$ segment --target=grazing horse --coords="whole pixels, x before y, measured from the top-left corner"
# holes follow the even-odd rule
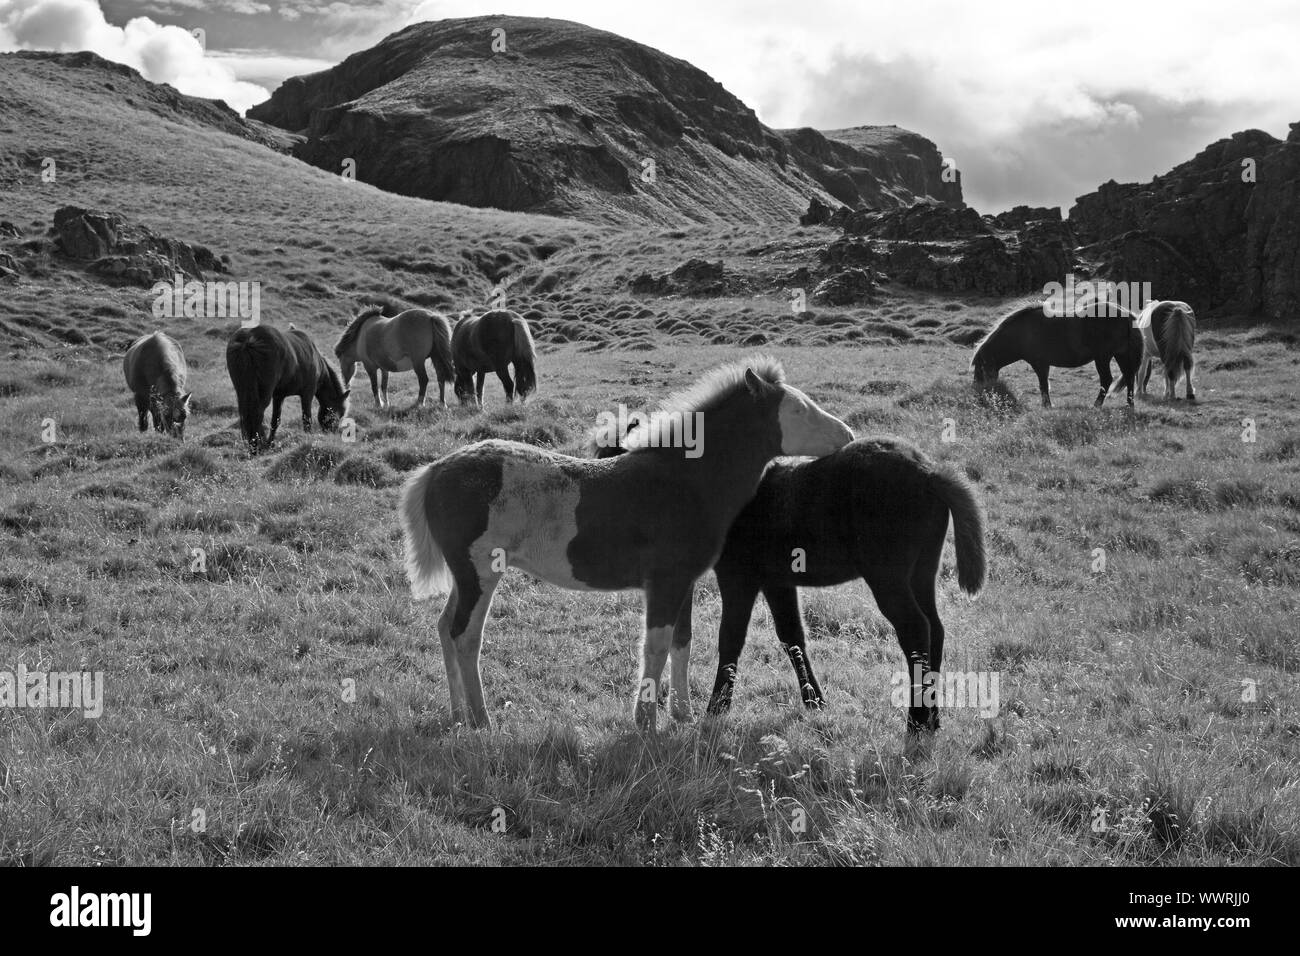
[[[1193,382],[1194,361],[1193,352],[1196,330],[1195,312],[1187,303],[1179,301],[1157,301],[1148,304],[1142,311],[1138,320],[1138,327],[1143,339],[1144,351],[1139,381],[1139,392],[1145,396],[1154,361],[1160,361],[1164,371],[1165,386],[1164,399],[1173,400],[1178,379],[1186,373],[1186,399],[1190,402],[1195,401]]]
[[[365,309],[354,318],[340,337],[334,350],[339,361],[344,385],[350,387],[357,364],[363,365],[369,377],[377,406],[382,409],[388,408],[388,378],[390,372],[414,370],[420,385],[415,407],[423,407],[429,380],[424,361],[432,360],[439,387],[439,403],[445,407],[445,384],[454,377],[451,349],[451,324],[445,316],[425,309],[409,309],[392,316],[384,316],[382,308],[377,306]]]
[[[517,393],[521,403],[536,389],[536,352],[528,323],[522,316],[509,310],[495,309],[478,316],[466,314],[457,322],[452,335],[452,346],[455,368],[455,394],[463,406],[474,399],[481,408],[485,375],[495,371],[503,386],[509,403]],[[508,368],[513,362],[516,379],[512,382]]]
[[[1099,376],[1100,386],[1094,405],[1099,408],[1111,392],[1127,388],[1127,405],[1132,406],[1136,373],[1142,357],[1142,336],[1133,326],[1136,316],[1118,303],[1101,301],[1095,304],[1096,315],[1080,314],[1057,316],[1047,314],[1045,306],[1029,305],[1012,312],[1002,318],[976,348],[971,364],[976,385],[985,385],[997,380],[1000,369],[1022,359],[1032,367],[1038,378],[1043,407],[1052,407],[1048,378],[1050,367],[1076,368],[1093,361]],[[1112,390],[1111,358],[1116,359],[1123,377]]]
[[[662,405],[644,431],[653,438],[630,441],[629,453],[610,459],[573,458],[517,442],[488,440],[455,451],[416,472],[403,489],[400,512],[405,534],[406,569],[415,599],[450,592],[438,624],[454,718],[490,728],[478,667],[482,633],[495,588],[508,564],[553,584],[575,590],[644,590],[645,598],[643,660],[635,707],[637,728],[654,730],[661,674],[671,646],[672,714],[679,720],[691,716],[687,677],[691,634],[674,629],[696,581],[716,561],[731,523],[754,494],[767,463],[781,454],[823,455],[853,439],[848,427],[784,380],[780,364],[768,357],[721,367]],[[706,446],[682,447],[672,434],[685,428],[688,419],[707,433]]]
[[[924,691],[941,669],[945,631],[937,610],[934,588],[951,513],[959,587],[973,596],[983,587],[986,565],[983,512],[968,481],[953,469],[933,461],[916,447],[900,439],[877,437],[857,439],[832,454],[813,460],[778,460],[767,469],[755,496],[732,524],[715,569],[722,603],[718,671],[707,712],[720,715],[730,709],[737,670],[755,600],[761,592],[768,603],[777,636],[791,663],[806,708],[824,707],[823,695],[807,653],[798,587],[828,587],[864,578],[882,613],[894,627],[912,678],[912,697],[905,724],[910,732],[939,729],[938,710],[925,703]],[[608,445],[594,449],[598,458],[621,454],[622,448]],[[678,627],[689,626],[690,602],[685,603]]]
[[[311,432],[311,408],[313,397],[319,402],[318,420],[323,431],[337,431],[341,420],[346,417],[349,391],[343,384],[339,374],[329,363],[308,335],[292,326],[285,332],[267,325],[236,329],[227,343],[226,364],[237,396],[241,431],[253,454],[273,444],[285,398],[297,395],[301,401],[303,430]],[[269,435],[264,427],[264,414],[269,404],[273,406]]]
[[[159,330],[136,340],[127,350],[123,365],[126,382],[133,394],[138,415],[138,429],[142,432],[147,429],[146,414],[151,415],[154,429],[182,440],[192,392],[186,392],[188,370],[182,349],[176,341]]]

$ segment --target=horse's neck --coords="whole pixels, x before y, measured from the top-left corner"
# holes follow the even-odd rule
[[[705,413],[695,435],[700,451],[700,461],[707,463],[706,467],[686,469],[689,477],[721,510],[720,516],[729,524],[754,495],[767,465],[775,455],[769,454],[770,442],[763,425],[748,413],[739,413],[724,407]]]

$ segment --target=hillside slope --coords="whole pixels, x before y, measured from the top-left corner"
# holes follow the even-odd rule
[[[333,329],[363,296],[385,296],[446,311],[480,305],[498,279],[548,257],[592,230],[582,223],[409,199],[328,174],[257,142],[257,130],[217,104],[178,95],[170,87],[149,83],[134,71],[87,54],[0,56],[0,218],[12,222],[20,235],[0,235],[0,251],[13,255],[22,272],[0,295],[0,343],[36,347],[89,343],[116,350],[144,327],[153,327],[150,290],[105,280],[56,255],[46,234],[57,208],[73,205],[111,211],[167,236],[208,247],[226,260],[230,280],[260,282],[263,321]],[[181,330],[188,340],[208,330],[220,342],[221,329]],[[55,171],[52,183],[41,178],[44,167]]]
[[[644,220],[676,225],[692,222],[791,222],[812,198],[892,208],[929,196],[960,205],[960,184],[940,182],[939,151],[925,139],[901,130],[879,135],[868,148],[832,141],[812,130],[785,135],[765,127],[748,107],[697,67],[625,38],[565,21],[535,18],[483,17],[414,24],[327,71],[287,80],[268,101],[249,111],[249,116],[306,136],[296,155],[331,172],[354,159],[358,178],[393,192],[472,205],[567,215],[608,222]],[[504,30],[505,50],[493,53],[493,30]],[[653,182],[645,173],[648,160],[655,164]]]

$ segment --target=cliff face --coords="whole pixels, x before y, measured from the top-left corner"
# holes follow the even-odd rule
[[[1104,183],[1096,192],[1078,198],[1068,218],[1081,242],[1090,243],[1084,253],[1100,262],[1100,273],[1116,281],[1150,281],[1155,297],[1184,299],[1199,309],[1263,315],[1276,319],[1300,318],[1300,126],[1297,122],[1284,142],[1258,130],[1248,130],[1210,145],[1194,158],[1145,184]],[[1253,169],[1253,181],[1242,176]]]
[[[960,173],[954,169],[948,182],[943,177],[943,157],[934,143],[918,134],[893,126],[863,126],[843,130],[819,131],[806,128],[781,132],[801,166],[836,199],[848,206],[887,209],[905,207],[923,196],[957,208],[963,207]]]
[[[938,150],[923,138],[892,127],[875,136],[855,130],[862,142],[836,140],[810,130],[781,135],[760,123],[753,111],[696,67],[624,38],[565,21],[509,17],[482,17],[412,25],[327,71],[287,81],[248,116],[305,135],[296,155],[325,169],[339,172],[345,159],[355,160],[357,178],[393,192],[478,206],[576,216],[601,221],[647,220],[677,224],[690,221],[793,222],[812,198],[893,208],[927,197],[960,203],[960,184],[942,183]],[[503,29],[504,50],[493,52],[494,33]]]

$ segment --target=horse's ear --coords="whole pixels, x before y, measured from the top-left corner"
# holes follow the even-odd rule
[[[188,392],[181,396],[181,405],[188,406],[192,396],[192,392]]]
[[[766,382],[756,375],[751,368],[747,368],[745,372],[744,380],[747,387],[753,397],[757,399],[762,397],[770,392],[772,388],[771,384]]]
[[[345,391],[342,394],[342,399],[345,400],[348,398],[351,392],[351,388],[343,390]]]

